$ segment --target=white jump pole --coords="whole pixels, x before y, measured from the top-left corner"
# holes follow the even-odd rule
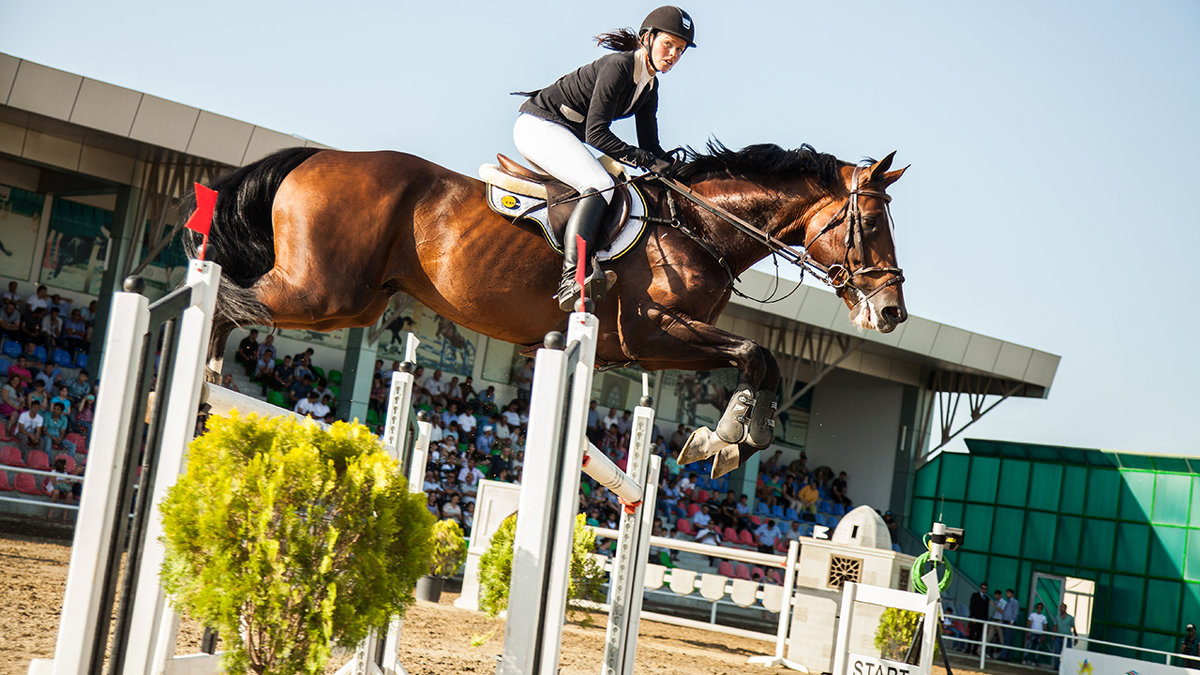
[[[636,651],[636,643],[644,594],[644,584],[650,536],[652,532],[658,482],[661,469],[661,458],[650,453],[653,432],[654,412],[649,394],[648,376],[643,373],[643,394],[639,406],[635,407],[627,468],[629,474],[619,473],[640,492],[646,487],[640,500],[641,508],[626,508],[620,519],[617,551],[610,578],[610,607],[605,640],[605,653],[601,671],[603,675],[632,675]]]
[[[503,656],[497,667],[498,675],[557,675],[568,582],[574,525],[585,445],[586,413],[590,394],[598,320],[588,313],[571,313],[565,345],[558,333],[547,336],[546,347],[537,351],[532,389],[529,426],[516,531]]]
[[[599,321],[592,314],[577,312],[569,316],[567,337],[552,332],[537,353],[531,397],[529,429],[516,528],[504,651],[497,668],[498,675],[556,675],[558,668],[581,471],[587,473],[618,496],[626,506],[618,536],[618,558],[610,580],[611,603],[602,673],[631,674],[643,592],[646,555],[654,515],[653,508],[661,459],[649,454],[654,415],[644,382],[642,404],[635,414],[627,475],[588,442],[585,435]]]

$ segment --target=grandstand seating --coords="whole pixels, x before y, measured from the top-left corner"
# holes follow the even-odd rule
[[[0,471],[0,492],[7,491],[11,491],[15,488],[9,484],[8,473]]]
[[[749,567],[747,565],[738,562],[735,566],[733,578],[749,580],[751,579]]]
[[[328,380],[331,385],[340,385],[342,382],[342,372],[339,370],[330,370],[328,374],[329,375]]]
[[[12,363],[9,357],[5,356],[0,356],[0,376],[6,375]]]
[[[5,340],[1,349],[2,353],[15,361],[22,353],[22,349],[19,343],[14,340]]]
[[[757,578],[762,579],[766,578],[766,573],[764,569],[758,566],[755,566],[750,569],[752,578],[757,575]]]
[[[0,465],[14,466],[24,468],[26,465],[22,458],[20,450],[15,446],[9,445],[0,447]]]
[[[677,532],[688,535],[693,536],[697,533],[692,526],[691,522],[684,518],[677,519],[676,528]]]
[[[53,353],[51,358],[55,364],[65,368],[71,368],[73,364],[70,353],[66,349],[56,348]]]
[[[782,505],[776,504],[771,507],[771,516],[777,519],[782,519],[784,516],[784,511]]]
[[[79,369],[86,369],[88,364],[88,356],[87,352],[81,352],[75,357],[74,366]]]
[[[793,508],[789,507],[785,511],[784,519],[791,521],[796,521],[801,520],[799,516]]]
[[[34,358],[40,363],[46,363],[49,357],[49,355],[45,347],[41,345],[36,345],[34,352]]]
[[[733,564],[727,560],[722,560],[718,565],[718,574],[727,577],[733,577],[734,573]]]
[[[739,543],[749,546],[757,546],[757,541],[753,534],[748,530],[743,529],[739,534]]]
[[[26,463],[29,468],[44,471],[49,471],[50,467],[49,458],[46,452],[39,450],[35,450],[30,452]]]
[[[76,462],[74,458],[67,454],[59,454],[54,458],[56,462],[59,459],[64,459],[66,463],[66,468],[69,473],[74,472],[77,466]]]
[[[689,518],[693,517],[697,513],[701,511],[703,505],[696,503],[690,503],[687,508],[687,513]]]
[[[722,535],[726,541],[733,542],[739,542],[739,537],[738,533],[733,527],[727,526],[723,529]]]
[[[65,435],[64,439],[75,444],[77,453],[87,454],[87,439],[82,435],[76,432],[72,432]]]
[[[39,496],[44,496],[44,494],[39,488],[37,479],[34,475],[25,473],[15,474],[14,485],[16,491],[25,494]]]

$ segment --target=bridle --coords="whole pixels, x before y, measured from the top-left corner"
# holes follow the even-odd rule
[[[806,269],[827,285],[839,291],[847,287],[856,291],[859,295],[854,307],[890,286],[897,285],[904,281],[902,269],[894,266],[865,266],[851,270],[850,251],[857,248],[861,259],[865,259],[865,233],[863,229],[863,216],[859,203],[859,196],[868,196],[882,199],[890,230],[894,230],[890,207],[891,197],[882,191],[859,188],[859,177],[863,167],[856,166],[852,175],[852,184],[848,199],[821,229],[799,251],[763,230],[713,204],[674,179],[656,176],[670,190],[667,195],[671,216],[671,224],[698,244],[722,266],[730,280],[730,287],[735,293],[745,296],[733,286],[737,278],[724,256],[711,245],[685,226],[678,215],[672,192],[679,194],[706,211],[731,224],[734,228],[751,237],[768,248],[771,253],[801,268],[801,282]],[[842,263],[825,265],[811,257],[809,251],[819,238],[836,228],[844,220],[847,224],[845,243],[846,253]],[[856,277],[876,273],[892,275],[889,279],[868,293],[853,282]]]

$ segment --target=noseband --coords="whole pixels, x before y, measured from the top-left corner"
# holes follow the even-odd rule
[[[801,269],[801,282],[806,269],[829,287],[840,290],[847,287],[854,289],[859,295],[854,307],[890,286],[897,285],[904,281],[902,269],[894,266],[865,266],[851,270],[850,251],[856,248],[861,258],[865,260],[863,217],[859,203],[859,196],[875,197],[884,200],[889,229],[894,231],[890,208],[891,197],[882,191],[859,189],[859,177],[862,167],[856,166],[852,175],[852,184],[848,199],[839,210],[812,239],[805,243],[802,253],[765,231],[711,203],[695,193],[688,187],[670,178],[656,176],[664,185],[710,213],[733,225],[736,229],[760,242],[774,254],[778,255]],[[834,229],[843,221],[847,222],[845,241],[845,256],[843,262],[826,266],[810,256],[809,250],[822,236]],[[730,278],[730,288],[736,278],[724,257],[707,242],[686,228],[679,217],[669,191],[668,202],[671,212],[671,224],[697,243],[720,263]],[[868,293],[854,282],[855,277],[876,273],[891,274],[891,278]]]

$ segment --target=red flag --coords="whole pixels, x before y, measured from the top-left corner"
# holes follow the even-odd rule
[[[587,244],[585,239],[581,235],[576,235],[577,243],[577,254],[576,281],[580,287],[580,298],[576,306],[577,311],[584,311],[584,301],[586,289],[585,287],[587,255]]]
[[[204,257],[214,213],[218,192],[199,183],[194,183],[196,199],[196,207],[193,213],[184,226],[203,235],[204,239],[199,252],[199,259],[204,261]]]

